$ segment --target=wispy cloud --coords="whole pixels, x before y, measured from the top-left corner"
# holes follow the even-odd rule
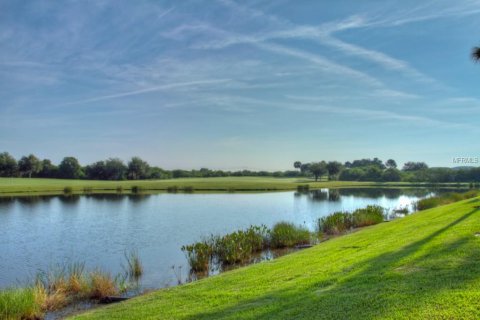
[[[187,87],[194,87],[198,86],[216,84],[225,83],[231,81],[230,79],[211,79],[211,80],[189,81],[191,82],[173,83],[167,84],[151,87],[130,91],[113,94],[109,95],[105,95],[66,103],[62,105],[82,104],[120,98],[130,96],[143,94],[170,89],[180,88]]]

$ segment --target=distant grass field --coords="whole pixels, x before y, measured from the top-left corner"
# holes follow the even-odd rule
[[[208,192],[250,192],[294,190],[300,185],[308,184],[312,188],[328,188],[385,186],[387,187],[400,186],[422,186],[425,184],[397,183],[355,182],[339,181],[322,181],[316,182],[312,179],[304,178],[284,178],[262,177],[222,177],[220,178],[184,178],[164,180],[145,180],[109,181],[87,180],[76,180],[28,178],[0,178],[0,196],[31,195],[48,195],[63,194],[65,188],[71,188],[73,193],[113,193],[117,192],[117,188],[121,188],[121,192],[127,193],[132,191],[132,187],[137,187],[143,192],[161,192],[173,187],[178,187],[178,191],[182,191],[182,189],[192,187],[193,191]]]
[[[130,319],[480,319],[480,311],[480,198],[476,198],[416,213],[401,219],[365,228],[356,232],[329,240],[311,248],[274,260],[227,272],[210,278],[173,288],[160,290],[118,304],[100,308],[71,318],[77,320]]]

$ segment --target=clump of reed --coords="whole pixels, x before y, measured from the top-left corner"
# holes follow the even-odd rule
[[[123,186],[117,186],[116,188],[116,192],[119,193],[123,193]]]
[[[299,245],[311,244],[311,235],[310,231],[306,228],[301,226],[297,226],[292,223],[286,222],[280,222],[275,224],[270,233],[270,243],[272,248],[278,248],[293,247]]]
[[[212,245],[203,240],[202,242],[197,242],[193,244],[189,245],[182,246],[181,250],[186,254],[188,262],[192,271],[197,272],[204,272],[208,270],[211,257],[213,250]]]
[[[45,312],[58,310],[76,301],[89,300],[87,299],[99,300],[109,296],[116,295],[127,290],[131,286],[125,281],[126,276],[118,275],[114,277],[109,273],[96,269],[92,271],[86,271],[84,263],[71,263],[73,264],[60,265],[56,266],[45,272],[39,272],[34,283],[24,288],[11,288],[0,291],[0,319],[23,319],[28,320],[41,319]],[[143,273],[143,269],[140,260],[136,251],[132,251],[129,255],[126,255],[130,274],[138,278]]]
[[[143,272],[143,266],[140,259],[138,252],[139,251],[133,250],[129,251],[131,252],[125,252],[125,258],[127,262],[126,272],[131,279],[137,279],[142,276]]]
[[[365,208],[358,209],[352,212],[335,212],[318,220],[318,226],[319,232],[329,235],[336,235],[341,234],[351,229],[356,228],[377,224],[384,221],[384,210],[382,207],[375,205],[370,205]]]
[[[166,189],[167,192],[172,193],[177,193],[179,189],[179,187],[177,186],[168,186]]]
[[[262,225],[263,226],[251,226],[244,230],[239,230],[221,237],[214,238],[213,245],[213,252],[221,263],[228,265],[243,262],[251,258],[252,254],[261,250],[267,246],[268,242],[268,236],[270,232],[266,226]]]
[[[216,261],[224,265],[231,265],[246,262],[252,258],[254,254],[263,250],[284,247],[293,247],[300,244],[306,244],[311,243],[311,233],[305,228],[282,222],[274,226],[272,230],[268,229],[265,225],[257,226],[251,226],[245,229],[236,231],[222,236],[212,236],[208,239],[189,245],[183,246],[182,249],[186,254],[191,270],[197,272],[203,272],[207,271],[211,262]]]
[[[414,204],[414,210],[419,211],[424,210],[451,203],[457,202],[462,200],[469,199],[476,197],[480,194],[478,190],[471,190],[464,193],[458,193],[454,192],[422,199],[418,201]]]
[[[35,319],[39,319],[43,317],[44,312],[41,308],[41,302],[35,288],[31,287],[27,288],[10,288],[0,291],[0,319],[10,320],[19,319],[31,320]]]
[[[70,186],[66,186],[65,188],[64,186],[63,193],[66,195],[71,195],[73,192],[73,188]]]

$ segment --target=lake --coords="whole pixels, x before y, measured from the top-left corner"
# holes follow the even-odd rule
[[[117,195],[96,195],[0,198],[0,288],[24,283],[32,279],[39,270],[46,270],[56,265],[72,262],[84,262],[88,268],[98,267],[116,274],[123,271],[125,250],[137,250],[144,266],[144,274],[139,285],[143,289],[158,288],[177,284],[177,278],[172,266],[179,272],[180,265],[183,279],[188,275],[188,265],[180,246],[192,243],[212,234],[223,234],[250,226],[263,224],[269,227],[280,221],[287,221],[306,226],[314,231],[318,218],[339,210],[352,210],[374,203],[390,210],[407,207],[411,209],[414,201],[433,194],[430,189],[357,189],[321,190],[303,193],[293,192],[258,193],[191,194]]]

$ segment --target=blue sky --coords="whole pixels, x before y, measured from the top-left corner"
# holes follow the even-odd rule
[[[164,168],[289,169],[294,161],[337,160],[344,161],[366,157],[393,158],[402,163],[409,160],[425,161],[434,166],[453,166],[452,157],[479,157],[480,66],[473,63],[469,56],[472,47],[480,44],[480,1],[232,1],[10,1],[0,0],[0,147],[17,157],[30,153],[58,162],[65,155],[74,155],[84,164],[114,156],[126,159],[136,155]]]

